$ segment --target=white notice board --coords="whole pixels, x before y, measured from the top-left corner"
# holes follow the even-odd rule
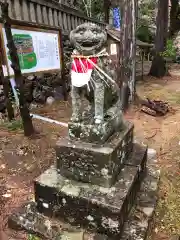
[[[28,27],[28,29],[22,27],[16,26],[12,26],[12,32],[14,41],[17,49],[21,70],[23,75],[24,74],[42,72],[47,72],[53,70],[61,70],[61,61],[60,36],[59,31],[51,31],[39,29],[32,28],[32,29]],[[5,76],[9,75],[12,76],[14,75],[14,71],[11,67],[11,60],[9,55],[9,51],[7,47],[7,41],[5,31],[3,27],[1,27],[1,34],[2,36],[6,59],[6,66],[7,68],[4,72]]]

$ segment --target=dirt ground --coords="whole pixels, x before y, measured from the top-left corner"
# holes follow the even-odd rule
[[[180,86],[180,76],[173,76],[160,79],[154,79],[147,76],[143,82],[138,82],[137,92],[142,98],[159,99],[164,100],[169,102],[172,108],[171,112],[164,117],[152,117],[141,112],[137,106],[132,107],[124,116],[135,124],[135,134],[143,143],[147,143],[149,147],[157,150],[158,156],[158,163],[161,169],[161,182],[159,192],[159,202],[155,219],[156,224],[151,239],[156,240],[170,240],[173,234],[180,235],[180,177]],[[6,124],[1,124],[0,129],[0,222],[0,239],[4,240],[8,239],[15,240],[28,239],[24,233],[17,233],[12,231],[7,228],[7,221],[8,215],[24,202],[33,199],[33,179],[38,176],[54,162],[55,158],[55,154],[53,147],[59,137],[67,134],[67,128],[54,124],[44,123],[39,120],[33,120],[34,126],[41,133],[38,139],[28,139],[23,136],[23,131],[16,126],[15,132],[8,129]],[[48,106],[36,109],[36,112],[44,116],[53,118],[62,122],[67,122],[69,118],[71,110],[70,105],[62,102],[54,105],[50,107]]]

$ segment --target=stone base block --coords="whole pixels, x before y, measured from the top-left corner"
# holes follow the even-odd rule
[[[69,180],[61,176],[56,169],[52,167],[39,177],[35,182],[35,197],[37,205],[39,211],[49,216],[53,216],[64,220],[74,225],[79,225],[82,227],[86,227],[87,229],[97,231],[101,233],[105,233],[109,236],[119,236],[121,232],[124,223],[128,215],[135,200],[140,183],[139,182],[139,175],[140,173],[138,167],[130,166],[125,166],[119,176],[116,184],[111,188],[105,188],[95,185],[87,184]]]
[[[148,165],[145,178],[144,178],[139,191],[137,195],[137,200],[133,210],[124,225],[122,237],[121,236],[120,240],[135,240],[140,239],[145,240],[149,237],[147,236],[152,233],[152,228],[154,227],[154,223],[153,219],[157,204],[158,200],[158,188],[160,177],[160,173],[159,168],[155,165]]]
[[[100,124],[96,124],[94,123],[94,119],[90,117],[85,121],[81,122],[69,122],[68,126],[69,134],[70,139],[75,140],[80,140],[84,142],[101,143],[101,144],[105,143],[108,139],[117,129],[116,125],[120,125],[121,127],[121,129],[119,129],[119,131],[124,129],[123,128],[127,126],[125,125],[124,127],[123,123],[121,124],[122,125],[118,124],[120,120],[118,115],[117,117],[115,113],[113,117],[106,118],[104,122]]]
[[[125,165],[130,166],[137,166],[139,168],[140,172],[146,173],[147,158],[148,156],[147,157],[148,148],[147,146],[143,146],[137,143],[134,143],[133,146],[132,151],[128,158],[125,162]]]
[[[156,166],[152,165],[153,166],[148,166],[145,178],[143,180],[140,190],[137,194],[137,199],[136,204],[124,225],[121,237],[113,238],[115,237],[110,237],[104,234],[103,235],[92,232],[88,232],[84,229],[72,227],[72,225],[65,223],[67,222],[57,221],[42,214],[37,211],[37,206],[35,202],[28,203],[20,209],[19,209],[9,217],[9,221],[8,222],[10,227],[16,230],[25,230],[29,233],[33,233],[37,236],[39,236],[43,239],[55,239],[86,240],[112,240],[116,239],[121,240],[135,240],[139,239],[146,240],[149,232],[152,230],[153,224],[153,218],[158,199],[158,195],[159,171]]]
[[[129,123],[123,131],[114,133],[108,140],[104,145],[98,144],[86,143],[81,141],[77,141],[63,138],[58,141],[56,147],[57,164],[57,168],[60,174],[68,178],[78,181],[86,182],[98,185],[105,187],[111,187],[116,181],[122,167],[131,152],[133,144],[133,125]]]

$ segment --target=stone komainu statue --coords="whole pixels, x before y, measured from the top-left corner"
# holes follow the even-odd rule
[[[122,122],[122,116],[120,104],[120,91],[118,86],[116,83],[116,73],[112,68],[110,63],[110,59],[106,50],[107,37],[107,33],[98,26],[94,24],[90,23],[84,23],[78,27],[70,33],[70,41],[74,48],[72,56],[71,82],[72,84],[72,123],[83,123],[84,121],[82,113],[82,91],[84,88],[88,89],[89,93],[94,93],[92,98],[90,98],[90,105],[93,110],[93,114],[88,119],[88,124],[95,125],[103,125],[103,123],[112,120],[113,127],[118,127]]]

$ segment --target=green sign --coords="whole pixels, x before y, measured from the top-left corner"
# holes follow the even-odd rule
[[[30,69],[36,66],[37,64],[37,59],[36,55],[34,51],[33,42],[31,35],[27,34],[14,34],[13,37],[14,42],[17,49],[18,56],[20,64],[20,66],[22,70],[26,69]],[[10,57],[8,53],[8,57],[10,61]]]

